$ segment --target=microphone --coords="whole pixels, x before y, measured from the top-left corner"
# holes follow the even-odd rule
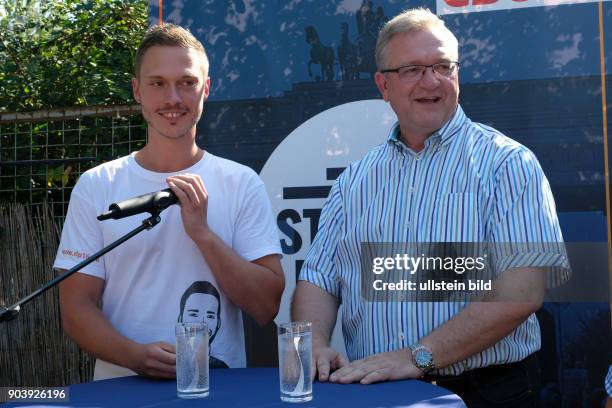
[[[145,212],[155,215],[171,205],[178,203],[178,198],[169,188],[154,192],[149,193],[116,203],[111,204],[108,211],[98,216],[97,219],[103,221],[109,219],[119,219]]]

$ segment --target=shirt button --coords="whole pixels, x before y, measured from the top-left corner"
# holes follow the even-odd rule
[[[404,334],[403,332],[399,332],[398,335],[399,340],[402,341],[404,340]]]
[[[414,187],[410,187],[408,190],[409,193],[413,194],[415,192],[415,188]]]

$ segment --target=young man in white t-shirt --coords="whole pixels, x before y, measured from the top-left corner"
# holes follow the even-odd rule
[[[143,116],[148,124],[148,142],[144,148],[130,155],[101,165],[82,174],[73,191],[54,268],[61,270],[68,269],[139,225],[149,214],[142,214],[117,220],[97,221],[96,216],[106,210],[109,204],[168,187],[179,197],[180,206],[171,206],[162,213],[160,225],[136,236],[60,284],[60,302],[64,328],[71,338],[97,358],[95,379],[134,374],[165,378],[175,378],[174,324],[185,319],[214,322],[215,327],[211,327],[211,364],[217,361],[219,366],[242,367],[246,365],[241,309],[261,324],[269,323],[277,313],[284,285],[284,276],[279,259],[280,247],[269,201],[262,181],[251,169],[201,150],[196,144],[196,126],[209,93],[208,60],[202,44],[183,28],[167,24],[150,28],[138,49],[132,86],[136,101],[142,105]],[[212,295],[217,302],[207,301]]]

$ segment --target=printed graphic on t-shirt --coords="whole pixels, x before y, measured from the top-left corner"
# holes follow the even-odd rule
[[[209,352],[212,348],[212,344],[221,326],[221,303],[220,294],[213,284],[207,281],[194,281],[182,295],[180,303],[180,313],[178,317],[178,322],[203,322],[207,323],[209,332]],[[230,368],[225,362],[211,355],[209,364],[211,368]]]

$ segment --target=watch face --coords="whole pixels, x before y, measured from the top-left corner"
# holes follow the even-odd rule
[[[430,364],[432,360],[432,356],[431,353],[429,353],[423,350],[421,350],[416,353],[415,360],[417,364],[417,366],[421,367],[426,366]]]

